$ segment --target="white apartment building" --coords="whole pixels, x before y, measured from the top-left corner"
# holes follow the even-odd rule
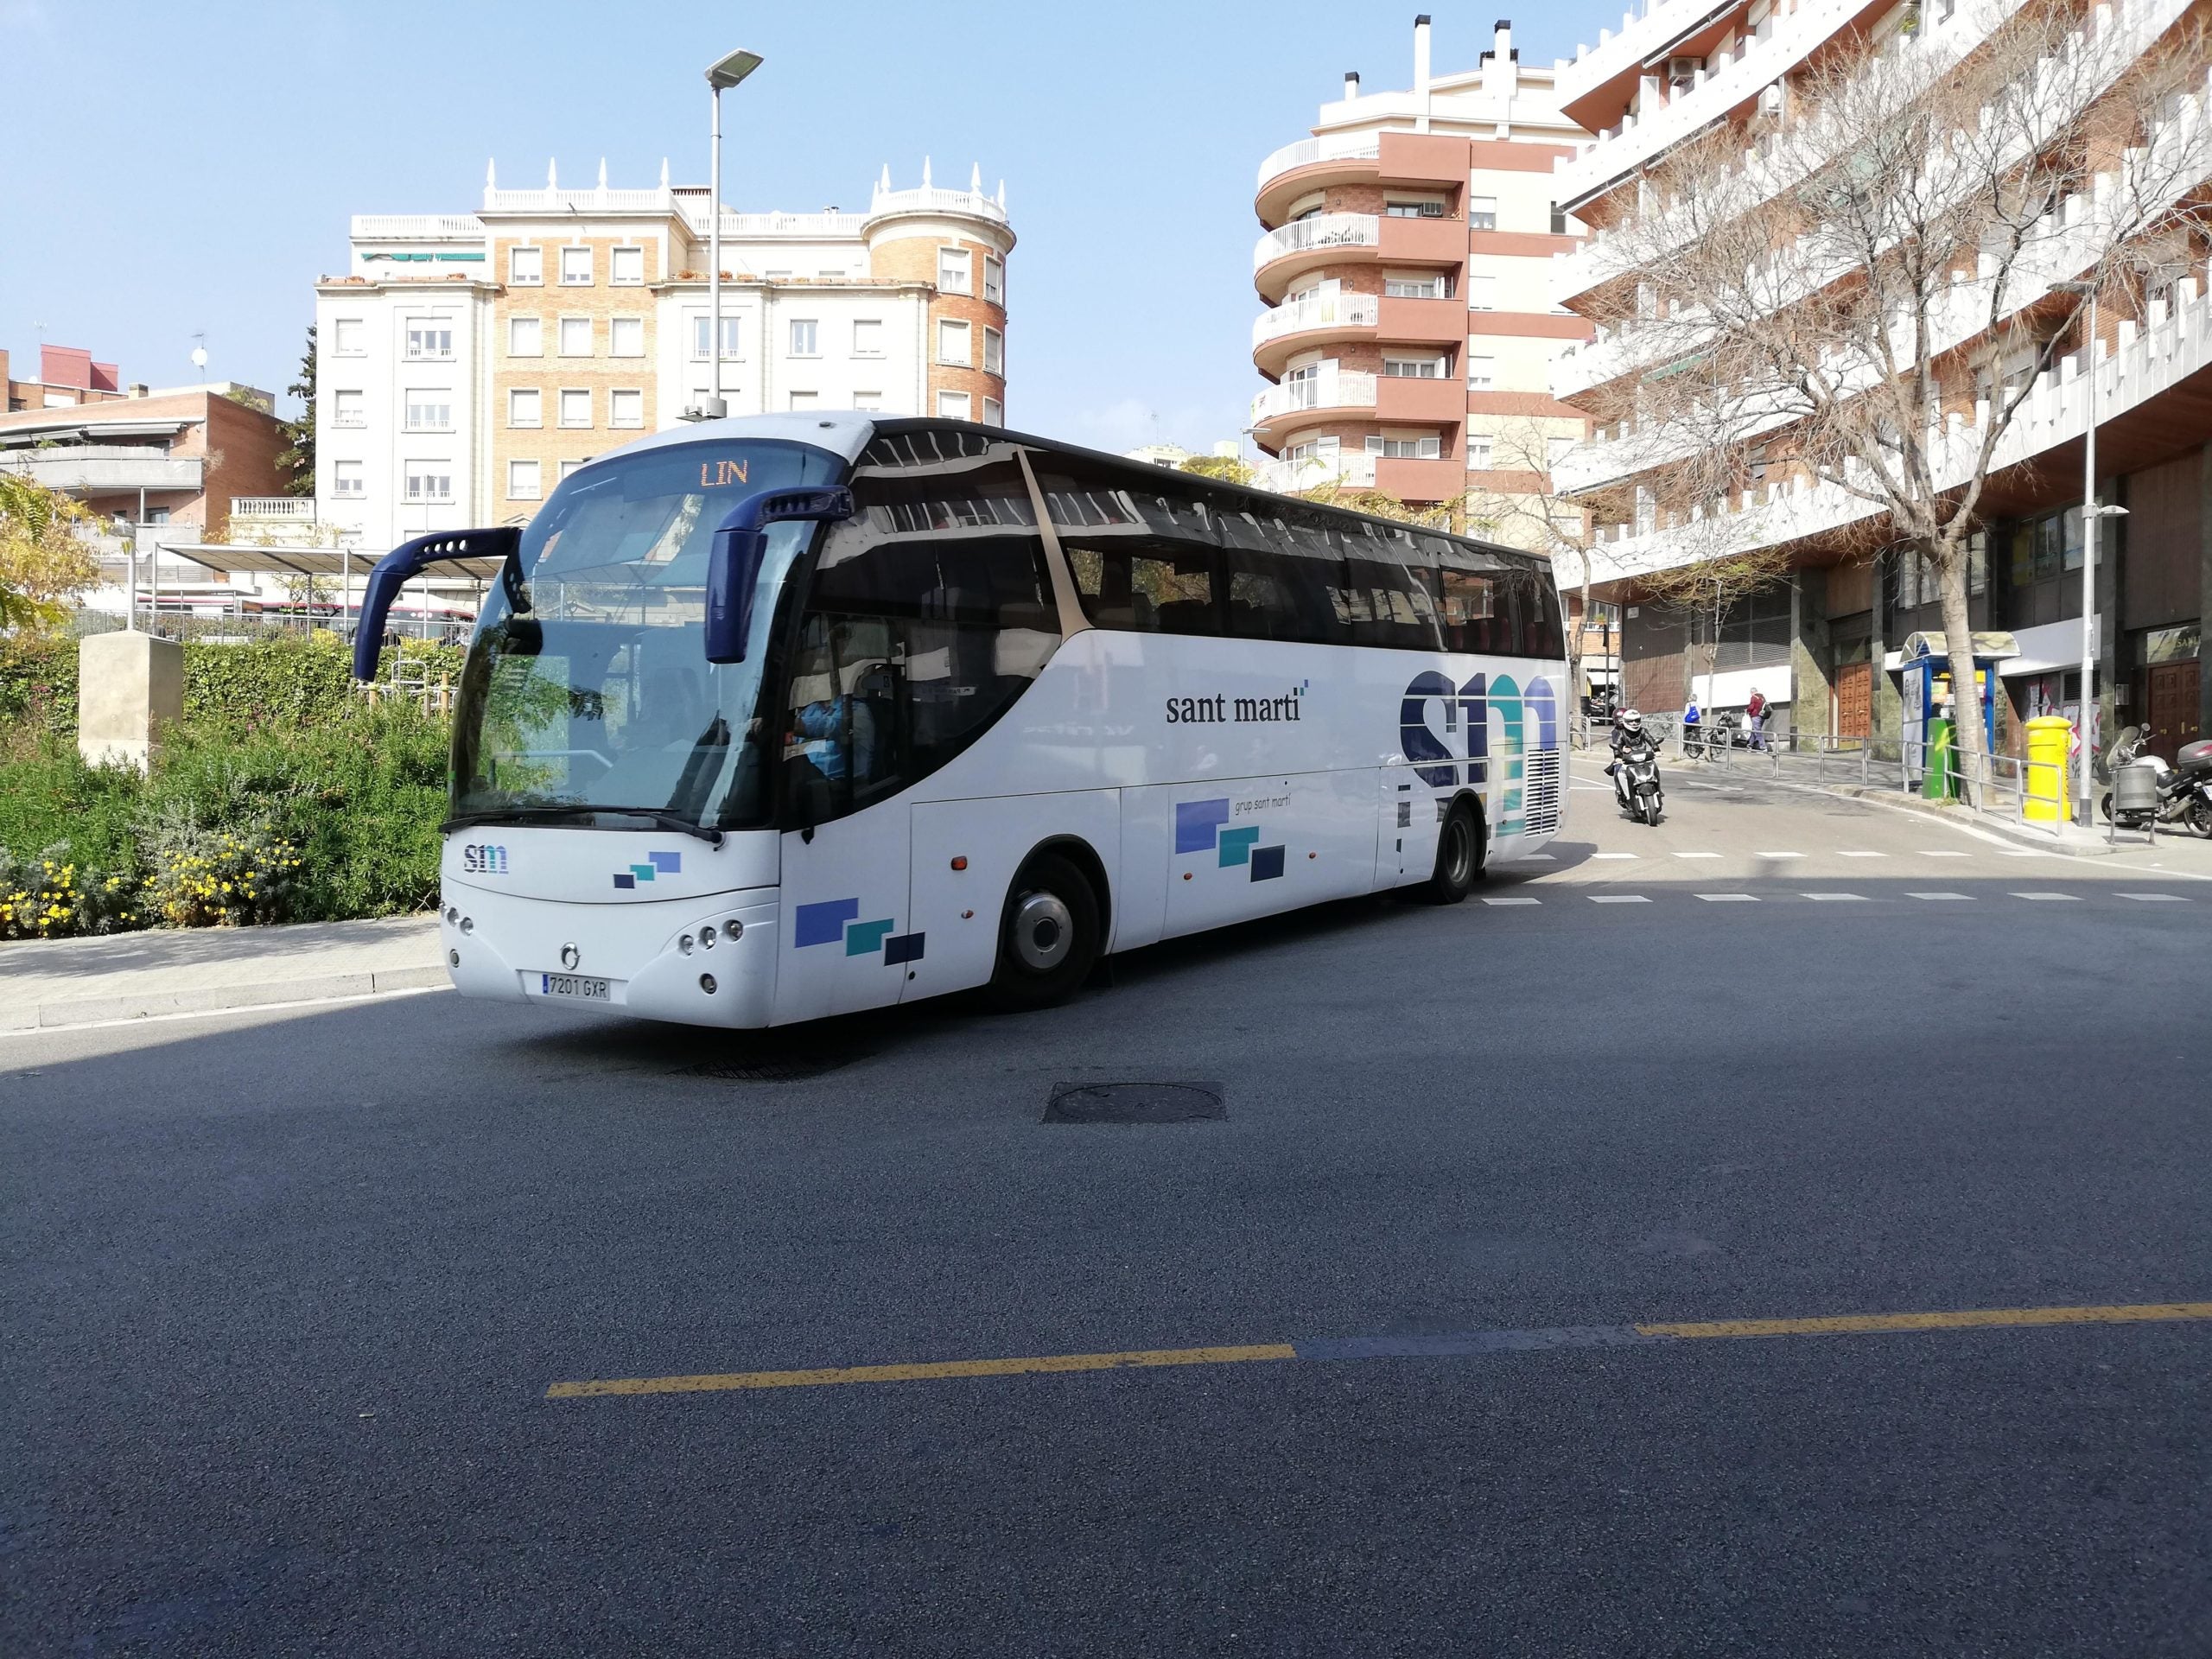
[[[318,497],[320,518],[369,554],[431,531],[525,521],[569,469],[638,434],[674,425],[713,391],[708,191],[662,182],[651,189],[609,188],[603,165],[596,185],[506,189],[490,173],[476,213],[355,216],[346,273],[317,283]],[[721,392],[732,415],[816,408],[939,415],[1002,425],[1007,415],[1007,260],[1014,243],[1001,188],[987,196],[976,173],[966,190],[934,188],[925,163],[920,188],[893,190],[887,168],[864,213],[741,213],[722,207]]]

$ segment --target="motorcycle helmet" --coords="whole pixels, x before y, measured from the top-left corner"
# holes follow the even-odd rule
[[[1618,725],[1623,732],[1633,735],[1642,733],[1643,718],[1640,711],[1633,708],[1623,712],[1618,718]]]

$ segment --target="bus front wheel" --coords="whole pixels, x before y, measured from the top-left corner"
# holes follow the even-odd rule
[[[1465,899],[1482,870],[1484,851],[1481,828],[1476,815],[1464,799],[1453,804],[1440,831],[1434,869],[1424,893],[1433,903],[1456,905]]]
[[[1009,893],[1001,925],[996,968],[989,986],[990,999],[1002,1009],[1015,1011],[1050,1007],[1068,999],[1089,976],[1099,957],[1102,934],[1098,899],[1089,880],[1068,859],[1045,853],[1026,866]]]

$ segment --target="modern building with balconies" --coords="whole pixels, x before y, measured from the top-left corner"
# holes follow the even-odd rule
[[[1787,142],[1801,116],[1799,86],[1828,54],[1877,50],[1933,55],[1942,72],[1989,50],[2024,0],[1643,0],[1557,78],[1559,107],[1597,137],[1558,172],[1560,203],[1591,226],[1586,245],[1554,261],[1552,301],[1608,319],[1595,337],[1554,364],[1553,392],[1595,416],[1592,437],[1560,462],[1560,487],[1612,503],[1598,531],[1599,592],[1623,608],[1627,698],[1648,709],[1679,708],[1693,683],[1710,709],[1742,705],[1755,683],[1800,733],[1881,738],[1900,730],[1902,643],[1942,626],[1936,579],[1868,492],[1791,459],[1789,418],[1748,409],[1731,437],[1746,486],[1683,512],[1659,505],[1664,477],[1700,440],[1640,414],[1651,382],[1684,362],[1681,328],[1658,329],[1624,300],[1666,251],[1642,210],[1656,193],[1650,169],[1683,146],[1713,138],[1738,151],[1733,200],[1757,207],[1802,188],[1821,146]],[[2176,205],[2205,198],[2212,72],[2188,29],[2208,15],[2202,0],[2113,0],[2079,8],[2044,63],[2095,64],[2106,79],[2082,92],[2136,135],[2037,222],[2042,252],[2000,291],[1980,271],[1952,270],[1952,303],[1932,306],[1918,346],[1907,339],[1899,374],[1927,370],[1944,389],[1945,430],[1930,430],[1926,452],[1934,491],[1958,491],[1980,473],[1968,606],[1974,628],[2010,633],[2018,653],[1999,664],[1999,743],[2018,753],[2025,718],[2055,712],[2079,721],[2085,636],[2094,650],[2101,729],[2141,724],[2167,757],[2212,725],[2212,683],[2201,674],[2202,625],[2212,611],[2212,310],[2202,234],[2108,290],[2093,336],[2082,326],[2079,277],[2099,263],[2108,201],[2141,188],[2140,154],[2196,157],[2160,179]],[[1712,623],[1649,601],[1650,580],[1713,558],[1773,552],[1788,576]],[[2084,439],[2094,420],[2098,501],[2126,516],[2101,521],[2092,626],[2082,623]],[[2161,52],[2196,78],[2193,86],[2143,108],[2118,108],[2124,79]],[[1999,340],[1999,327],[2054,341],[2046,367]],[[1992,437],[1992,397],[2025,391],[2008,429]],[[1814,296],[1778,289],[1769,316]]]
[[[1261,165],[1254,206],[1264,230],[1254,251],[1254,283],[1265,308],[1252,328],[1252,361],[1268,385],[1251,404],[1251,435],[1270,459],[1259,470],[1264,485],[1289,492],[1327,485],[1381,492],[1415,505],[1542,496],[1549,463],[1585,431],[1583,416],[1550,395],[1551,359],[1591,334],[1586,322],[1550,302],[1547,283],[1553,258],[1576,247],[1580,229],[1554,200],[1554,164],[1573,157],[1585,133],[1559,111],[1553,88],[1560,67],[1523,67],[1504,20],[1471,71],[1433,76],[1430,18],[1414,22],[1413,86],[1403,92],[1363,92],[1357,74],[1346,75],[1343,99],[1323,105],[1311,136],[1277,150]],[[1508,540],[1541,542],[1541,513],[1501,518],[1491,532]]]
[[[716,389],[732,414],[844,408],[1005,423],[1007,372],[1007,260],[1014,243],[1002,187],[987,194],[977,169],[965,188],[936,187],[925,163],[919,188],[894,188],[887,168],[861,212],[720,213],[722,261],[721,340],[713,340],[708,276],[714,209],[706,189],[661,182],[650,188],[609,187],[603,163],[596,184],[503,187],[490,175],[475,213],[355,216],[347,270],[318,283],[318,498],[323,514],[373,554],[429,531],[526,521],[568,473],[597,454],[678,422]]]

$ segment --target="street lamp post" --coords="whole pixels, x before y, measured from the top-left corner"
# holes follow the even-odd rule
[[[737,86],[764,62],[760,55],[741,48],[727,54],[708,67],[705,75],[710,87],[710,270],[709,273],[711,391],[699,410],[700,419],[721,419],[728,414],[721,381],[722,340],[721,297],[721,139],[720,125],[720,92]]]
[[[2082,355],[2088,381],[2085,428],[2081,692],[2078,704],[2082,753],[2077,776],[2077,817],[2083,826],[2094,825],[2093,805],[2094,681],[2098,645],[2094,578],[2102,518],[2125,516],[2127,510],[2120,505],[2100,506],[2096,499],[2096,444],[2098,417],[2098,390],[2095,346],[2098,309],[2097,283],[2088,281],[2054,283],[2053,290],[2086,299],[2086,324]]]

